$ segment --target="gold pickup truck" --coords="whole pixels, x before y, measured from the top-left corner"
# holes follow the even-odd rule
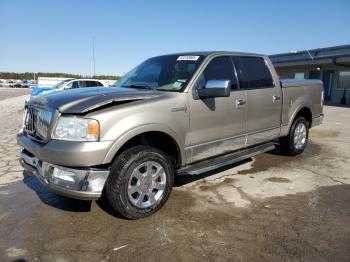
[[[317,80],[280,80],[268,57],[263,55],[232,52],[196,52],[166,55],[150,58],[133,69],[123,77],[111,88],[93,87],[41,95],[30,100],[26,106],[23,128],[16,137],[20,146],[20,161],[24,168],[36,175],[43,184],[59,194],[80,199],[98,199],[105,193],[112,208],[123,216],[133,219],[145,217],[159,210],[167,200],[171,192],[175,175],[190,174],[197,175],[273,149],[277,146],[286,154],[295,155],[302,153],[307,144],[309,128],[322,123],[322,82]]]

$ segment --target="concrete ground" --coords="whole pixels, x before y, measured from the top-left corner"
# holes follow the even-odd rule
[[[197,177],[182,177],[176,179],[176,186],[167,204],[157,214],[145,219],[132,221],[113,216],[105,201],[87,202],[68,199],[49,192],[33,177],[24,174],[17,160],[18,156],[15,135],[21,124],[24,94],[13,92],[10,98],[0,100],[0,261],[350,261],[350,108],[325,107],[325,124],[311,130],[309,145],[302,155],[295,157],[282,156],[270,153],[260,155],[248,161]]]

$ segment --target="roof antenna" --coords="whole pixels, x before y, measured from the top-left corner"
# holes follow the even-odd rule
[[[314,58],[311,54],[307,48],[306,51],[309,55],[312,61],[313,59],[314,61]]]

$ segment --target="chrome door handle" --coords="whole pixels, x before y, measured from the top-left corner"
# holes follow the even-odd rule
[[[236,107],[239,108],[245,107],[246,103],[247,102],[243,99],[237,99],[236,102]]]
[[[281,97],[276,95],[273,95],[272,98],[274,104],[276,101],[282,100],[281,99]]]

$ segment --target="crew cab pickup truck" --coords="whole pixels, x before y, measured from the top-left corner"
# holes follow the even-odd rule
[[[169,197],[176,175],[203,173],[279,147],[279,151],[291,155],[301,154],[307,145],[309,128],[321,124],[323,118],[322,103],[323,90],[321,80],[280,80],[268,57],[263,55],[231,52],[196,52],[166,55],[150,58],[126,74],[111,88],[87,88],[42,95],[29,101],[26,106],[23,128],[16,137],[20,146],[20,161],[25,170],[35,174],[42,183],[55,192],[69,197],[90,200],[97,199],[104,195],[114,210],[127,218],[136,219],[148,216],[160,209]]]

